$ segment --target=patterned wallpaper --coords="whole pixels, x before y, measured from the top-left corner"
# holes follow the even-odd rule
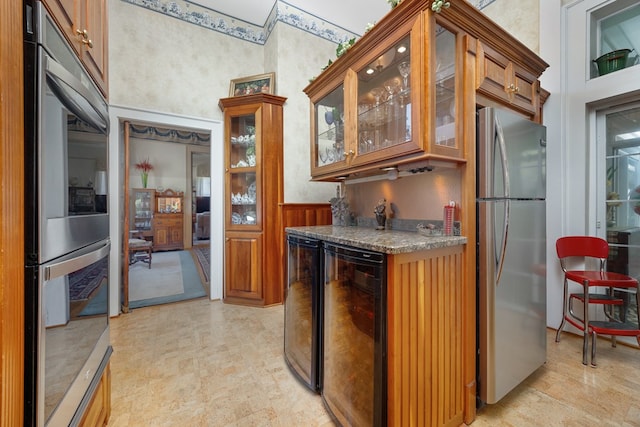
[[[309,100],[303,92],[310,79],[318,74],[329,58],[335,58],[336,41],[327,35],[340,39],[339,31],[345,31],[290,6],[284,1],[277,2],[263,28],[194,5],[183,0],[123,0],[109,2],[109,87],[111,104],[130,108],[218,120],[223,118],[217,104],[219,99],[228,96],[230,79],[275,71],[277,94],[286,97],[284,126],[285,202],[327,202],[335,193],[335,184],[309,182],[310,136]],[[537,8],[532,5],[539,0],[512,0],[529,18],[528,25],[510,23],[502,11],[507,0],[473,0],[482,7],[492,4],[485,12],[502,20],[501,25],[515,34],[523,27],[537,28]]]

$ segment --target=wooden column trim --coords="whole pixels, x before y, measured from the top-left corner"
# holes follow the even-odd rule
[[[123,221],[122,274],[122,284],[123,288],[122,297],[121,309],[123,313],[129,313],[129,250],[128,241],[129,243],[130,217],[130,176],[129,172],[130,158],[130,122],[126,120],[123,124],[124,136],[124,187],[124,192],[123,201],[124,199],[123,212],[124,216]]]
[[[22,2],[4,1],[0,3],[0,83],[0,126],[0,187],[3,191],[0,206],[0,349],[0,427],[21,426],[23,422],[24,374],[24,219],[24,100]]]

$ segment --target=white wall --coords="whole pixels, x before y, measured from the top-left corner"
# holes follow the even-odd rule
[[[131,188],[142,188],[140,173],[135,167],[136,163],[148,159],[153,167],[148,176],[148,188],[152,188],[156,189],[160,187],[177,191],[189,192],[186,187],[187,183],[186,161],[187,151],[187,145],[174,143],[132,138],[130,146],[130,155],[131,163],[129,166],[130,182]]]
[[[590,80],[589,73],[592,58],[588,58],[587,37],[589,33],[587,17],[587,12],[611,1],[595,0],[546,0],[541,2],[540,12],[545,21],[541,23],[540,37],[541,55],[551,66],[543,76],[541,85],[552,93],[544,108],[544,122],[547,127],[548,194],[548,219],[547,223],[548,267],[547,276],[548,298],[548,326],[556,328],[560,324],[562,309],[562,277],[555,250],[555,240],[564,235],[591,235],[606,237],[604,228],[598,228],[596,222],[596,197],[599,190],[604,184],[596,181],[597,162],[605,160],[597,158],[595,127],[595,112],[616,103],[640,98],[640,67],[632,67]]]

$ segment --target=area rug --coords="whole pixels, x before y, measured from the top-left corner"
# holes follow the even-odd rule
[[[129,266],[129,300],[134,301],[158,297],[166,297],[184,293],[181,262],[179,252],[158,252],[152,254],[152,259],[151,268],[149,269],[147,264],[141,263],[136,263]]]
[[[210,263],[210,248],[207,244],[206,246],[192,246],[192,253],[194,257],[198,262],[199,270],[202,275],[203,283],[207,284],[209,283]]]
[[[178,256],[180,261],[181,279],[183,291],[181,293],[168,295],[154,295],[144,299],[134,300],[130,297],[129,306],[131,309],[149,306],[169,303],[198,298],[206,296],[205,288],[201,281],[194,261],[189,251],[162,252],[153,253],[152,264],[151,269],[148,269],[146,264],[140,264],[141,268],[142,285],[154,288],[154,283],[150,281],[151,277],[144,279],[144,272],[149,272],[156,269],[162,271],[160,267],[163,264],[157,265],[156,260],[163,254],[174,254]],[[130,276],[129,281],[130,290],[132,286],[132,280]]]

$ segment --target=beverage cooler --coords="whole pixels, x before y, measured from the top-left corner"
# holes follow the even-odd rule
[[[284,353],[286,362],[296,376],[313,391],[319,392],[321,388],[321,352],[322,304],[321,282],[322,266],[322,250],[321,241],[300,236],[288,235],[288,264],[287,285],[285,291],[284,307],[285,315],[284,344]]]
[[[341,426],[386,426],[386,258],[385,254],[324,242],[325,263],[323,285],[324,290],[323,333],[323,369],[322,392],[323,402]]]

